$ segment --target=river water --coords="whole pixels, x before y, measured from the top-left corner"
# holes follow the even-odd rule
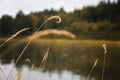
[[[26,42],[21,42],[17,41],[9,42],[2,47],[0,49],[0,80],[7,80],[7,78],[9,74],[10,74],[10,76],[9,79],[12,80],[20,80],[18,79],[25,80],[101,80],[102,76],[103,65],[104,61],[104,50],[102,46],[105,43],[107,47],[106,61],[105,68],[104,76],[104,80],[120,80],[120,70],[119,72],[120,65],[119,60],[120,62],[120,42],[118,41],[99,41],[90,40],[92,41],[86,40],[40,40],[42,41],[37,40],[33,42],[32,42],[22,56],[16,65],[14,67],[14,64],[16,60],[25,46],[26,44]],[[48,55],[45,61],[44,62],[43,68],[39,66],[41,66],[41,62],[48,48],[49,48]],[[96,59],[98,59],[98,61],[94,67],[93,66],[95,63]],[[90,74],[89,79],[87,79],[89,74]],[[10,72],[12,69],[12,71],[11,75]],[[91,72],[92,67],[93,69]],[[34,67],[31,66],[35,65],[34,66]],[[43,69],[44,67],[44,71]]]

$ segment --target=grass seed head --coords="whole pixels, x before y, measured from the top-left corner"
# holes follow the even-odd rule
[[[57,20],[56,23],[60,23],[62,21],[60,16],[54,15],[56,16],[52,16],[47,19],[47,20],[56,19]]]

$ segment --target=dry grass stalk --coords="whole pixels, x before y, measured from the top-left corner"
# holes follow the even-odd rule
[[[56,16],[53,16],[47,19],[48,21],[52,19],[56,19],[57,20],[56,23],[60,23],[61,22],[61,18],[59,16],[55,15]]]
[[[25,28],[21,30],[12,35],[11,37],[6,40],[5,39],[5,43],[4,41],[0,46],[1,47],[10,40],[14,38],[20,34],[21,33],[29,29],[30,28]]]
[[[93,70],[97,64],[98,62],[98,58],[97,58],[94,63],[94,64],[91,69],[88,75],[87,80],[88,80]]]
[[[56,23],[60,23],[62,21],[60,17],[56,15],[54,16],[52,16],[45,20],[37,30],[35,33],[39,31],[43,26],[45,23],[53,19],[56,19]]]
[[[33,63],[30,70],[30,73],[34,68],[35,65]]]
[[[39,68],[39,70],[41,70],[43,72],[45,68],[46,62],[48,57],[48,53],[49,53],[49,48],[47,49],[47,51],[43,57],[42,61],[42,60]],[[36,76],[34,80],[36,80],[37,77]],[[41,76],[43,76],[41,75]],[[37,76],[37,75],[36,75]]]
[[[104,50],[104,56],[103,65],[102,76],[102,80],[104,80],[104,75],[106,62],[106,58],[107,48],[106,44],[103,44],[102,46]]]
[[[18,75],[18,80],[21,80],[22,70],[21,68],[18,72],[17,77]]]
[[[39,31],[43,26],[46,22],[52,19],[58,19],[57,23],[60,23],[61,22],[61,18],[58,16],[53,16],[44,21],[41,25],[36,31],[34,34],[35,37],[36,34],[35,33],[39,32]],[[14,66],[16,65],[22,56],[25,51],[28,47],[31,42],[34,38],[34,37],[30,39],[20,54],[14,64]],[[12,72],[14,68],[14,67],[13,67],[10,72],[7,78],[7,80],[9,80],[10,75]]]
[[[47,51],[44,56],[41,62],[41,65],[45,65],[45,63],[48,57],[49,49],[48,47]]]
[[[53,16],[49,18],[43,22],[43,23],[37,30],[33,35],[34,37],[36,34],[47,21],[53,19],[57,19],[59,20],[56,22],[61,22],[61,18],[58,16]],[[25,51],[31,42],[34,38],[33,36],[28,42],[25,47],[16,61],[16,64],[18,62],[22,55]]]
[[[5,78],[6,78],[5,74],[2,68],[0,66],[0,73],[2,73],[4,77]]]
[[[26,62],[31,63],[31,60],[27,58],[25,61]]]
[[[45,21],[43,23],[37,30],[33,35],[34,37],[36,34],[47,21],[53,19],[58,19],[58,22],[61,22],[61,18],[58,16],[53,16],[49,18]],[[20,54],[15,63],[16,65],[17,63],[27,48],[31,42],[34,38],[33,36],[31,39],[30,37],[30,39],[26,45],[23,50]]]
[[[102,46],[104,50],[104,51],[105,56],[107,52],[107,48],[106,44],[103,44]]]
[[[31,39],[31,38],[35,39],[40,37],[52,34],[56,35],[61,36],[61,35],[66,36],[70,38],[75,39],[77,37],[75,35],[65,30],[61,30],[53,29],[47,29],[49,30],[40,31],[28,37],[27,39]]]
[[[26,61],[24,62],[32,63],[32,61],[28,58],[24,60]],[[33,67],[34,69],[34,64],[32,64],[31,67],[30,71],[32,71]]]

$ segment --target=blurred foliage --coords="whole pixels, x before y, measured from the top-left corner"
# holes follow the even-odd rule
[[[30,27],[30,29],[29,31],[24,33],[20,35],[23,36],[29,35],[36,31],[37,28],[49,17],[54,15],[58,15],[62,18],[62,22],[59,24],[55,23],[54,19],[53,21],[51,21],[47,22],[42,29],[42,30],[47,29],[64,29],[72,32],[77,35],[78,38],[82,38],[103,39],[120,39],[119,35],[120,33],[120,1],[118,0],[118,2],[114,3],[115,2],[111,3],[109,2],[107,3],[103,1],[102,1],[96,6],[89,6],[82,8],[84,9],[79,10],[77,9],[72,12],[65,12],[63,8],[62,8],[58,11],[53,10],[55,9],[47,10],[47,9],[41,12],[31,12],[30,14],[26,15],[20,10],[17,14],[15,18],[10,17],[12,16],[6,15],[2,16],[2,17],[0,20],[0,37],[7,37],[23,28],[28,27]]]

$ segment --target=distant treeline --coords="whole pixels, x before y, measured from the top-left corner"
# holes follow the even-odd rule
[[[53,10],[55,9],[47,10],[47,9],[41,12],[31,12],[30,14],[26,15],[20,10],[17,14],[15,18],[11,17],[12,16],[6,15],[2,16],[0,20],[0,37],[7,37],[26,27],[30,27],[30,30],[25,32],[19,36],[24,36],[29,35],[36,31],[37,28],[49,17],[54,15],[58,15],[62,18],[62,22],[59,24],[55,23],[54,19],[53,21],[51,21],[47,22],[41,30],[48,29],[64,29],[73,33],[76,34],[78,38],[83,39],[120,39],[120,0],[117,1],[119,2],[114,3],[107,2],[109,3],[107,3],[103,1],[101,2],[96,6],[91,6],[83,7],[85,8],[81,9],[82,10],[76,9],[72,12],[66,12],[62,7],[59,11]]]

